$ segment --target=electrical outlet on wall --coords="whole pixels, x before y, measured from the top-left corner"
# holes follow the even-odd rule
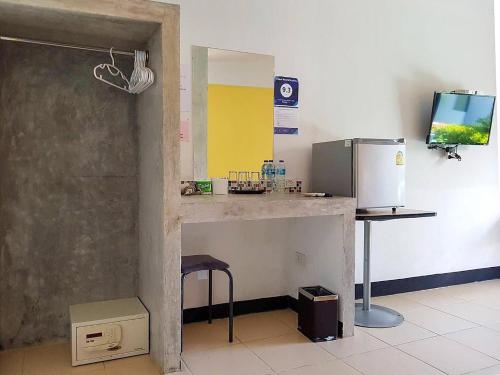
[[[207,280],[209,277],[209,272],[208,270],[205,270],[201,271],[197,271],[197,279],[200,280]]]
[[[297,251],[296,252],[296,262],[301,265],[305,265],[306,261],[306,255],[304,253]]]

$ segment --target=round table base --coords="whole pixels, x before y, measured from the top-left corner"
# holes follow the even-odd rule
[[[358,326],[372,328],[384,328],[395,327],[401,324],[404,320],[403,315],[394,310],[382,306],[371,304],[370,310],[363,310],[363,303],[356,303],[355,308],[355,325]]]

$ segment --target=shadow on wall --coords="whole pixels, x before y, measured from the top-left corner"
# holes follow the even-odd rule
[[[458,83],[448,82],[444,82],[435,76],[424,72],[416,71],[412,78],[398,78],[397,84],[401,122],[403,125],[405,138],[425,142],[426,137],[429,129],[432,109],[433,95],[434,91],[443,91],[461,87]]]

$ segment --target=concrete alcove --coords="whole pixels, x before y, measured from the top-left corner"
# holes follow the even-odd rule
[[[92,72],[93,66],[109,60],[107,54],[61,48],[0,41],[0,349],[69,337],[68,308],[70,304],[138,295],[151,313],[151,354],[165,371],[179,368],[180,338],[179,270],[180,263],[179,182],[179,23],[179,7],[139,0],[105,1],[0,0],[0,35],[123,50],[145,49],[149,51],[149,65],[155,73],[155,84],[142,94],[134,96],[109,87],[94,79]],[[131,71],[133,59],[121,56],[116,62],[126,70]]]

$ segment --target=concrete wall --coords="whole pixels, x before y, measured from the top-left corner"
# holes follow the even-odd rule
[[[164,166],[163,153],[163,116],[162,105],[163,99],[161,45],[161,35],[158,31],[147,46],[151,56],[150,65],[156,75],[154,84],[138,97],[139,156],[139,282],[138,295],[150,313],[151,352],[156,361],[163,366],[166,348],[164,333],[163,311],[166,305],[165,300],[164,267],[166,260],[164,248],[165,239],[164,232],[165,219],[164,212],[164,177],[163,170]]]
[[[134,97],[95,80],[92,71],[94,66],[109,59],[106,55],[46,47],[6,43],[0,43],[0,342],[0,349],[69,336],[69,304],[133,296],[137,294],[137,273],[138,261],[136,224],[137,210],[137,133]],[[120,66],[129,66],[130,60],[117,60]]]
[[[275,159],[285,158],[289,177],[304,178],[307,187],[310,179],[311,143],[353,137],[406,137],[408,142],[407,163],[407,207],[437,210],[438,218],[376,223],[373,228],[372,280],[385,280],[487,267],[500,265],[500,206],[499,197],[497,123],[493,124],[490,146],[460,147],[461,163],[446,160],[440,152],[427,150],[424,138],[428,129],[434,90],[469,88],[495,94],[495,62],[493,0],[388,0],[276,1],[256,0],[212,1],[178,0],[181,7],[181,63],[189,64],[192,45],[275,55],[276,75],[298,77],[300,81],[300,135],[275,137]],[[306,222],[298,228],[290,225],[288,231],[298,230],[308,240],[306,249],[293,245],[284,249],[269,238],[283,227],[272,224],[263,232],[254,232],[262,243],[268,242],[267,252],[274,255],[268,260],[283,259],[275,254],[282,251],[293,259],[295,249],[313,255],[326,251],[327,244],[309,234],[317,229]],[[239,287],[254,295],[262,294],[262,279],[273,280],[275,274],[259,273],[259,278],[238,278]],[[224,226],[202,238],[209,245],[218,236],[225,236],[228,246],[236,241],[233,237],[243,232],[248,223],[240,223],[241,229],[224,232]],[[182,142],[182,178],[189,178],[192,173],[192,143]],[[362,225],[356,225],[356,282],[362,281]],[[253,253],[227,247],[216,251],[224,252],[233,251],[232,267],[243,267]],[[285,270],[289,263],[275,261],[273,268]],[[328,232],[330,223],[314,223]],[[322,275],[328,265],[316,265]],[[203,295],[196,303],[207,304]]]

